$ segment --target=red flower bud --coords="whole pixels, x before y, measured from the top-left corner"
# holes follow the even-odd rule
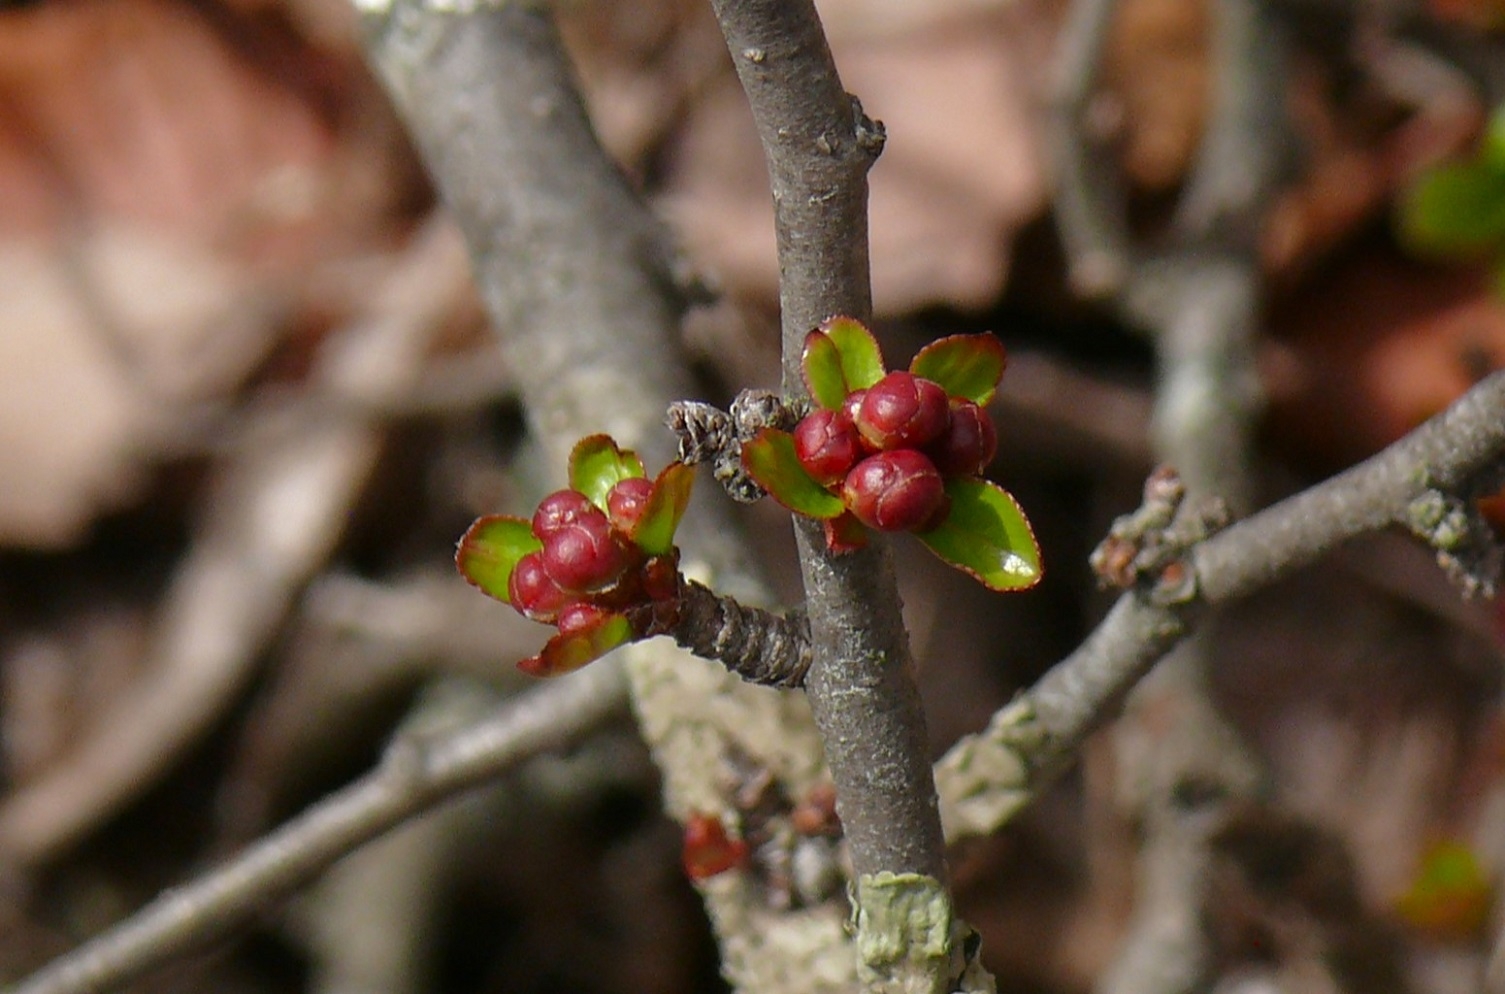
[[[573,635],[593,625],[610,613],[606,609],[587,602],[576,602],[565,607],[558,613],[557,626],[561,635]]]
[[[903,371],[890,373],[867,390],[858,407],[855,424],[864,441],[879,451],[921,447],[938,436],[946,429],[948,416],[948,400],[944,390],[936,383]]]
[[[608,494],[607,501],[608,512],[612,523],[617,529],[625,534],[631,531],[643,514],[654,487],[653,481],[645,477],[631,477],[619,481]]]
[[[545,569],[542,554],[536,551],[524,555],[515,565],[508,581],[508,597],[515,609],[529,619],[546,623],[553,623],[560,612],[575,600],[575,596],[560,588],[548,575]]]
[[[820,409],[805,417],[796,427],[793,433],[796,456],[807,471],[824,486],[830,486],[842,480],[863,453],[860,438],[852,421],[845,413]]]
[[[570,489],[564,489],[551,494],[540,502],[532,519],[531,528],[534,535],[542,540],[562,528],[577,521],[581,516],[600,512],[583,493]]]
[[[685,872],[690,879],[696,881],[703,880],[741,865],[747,859],[747,844],[742,840],[729,837],[720,819],[713,815],[692,813],[685,825],[682,856]]]
[[[604,513],[594,509],[594,514],[582,514],[569,524],[559,527],[544,538],[543,564],[550,578],[564,590],[578,593],[598,590],[609,585],[620,577],[630,562],[623,541],[614,531]]]
[[[947,429],[924,450],[944,476],[979,475],[992,460],[997,448],[996,430],[991,419],[979,405],[965,398],[953,398],[950,402],[950,420]]]
[[[866,526],[884,531],[925,530],[937,524],[946,511],[947,501],[942,478],[932,462],[924,454],[912,449],[899,449],[872,455],[858,464],[844,480],[842,496],[849,510]]]
[[[855,424],[857,414],[863,399],[868,391],[864,388],[851,391],[843,401],[841,411]]]

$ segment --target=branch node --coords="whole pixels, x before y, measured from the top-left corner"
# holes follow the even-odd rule
[[[1147,477],[1141,507],[1115,520],[1107,536],[1092,553],[1089,562],[1101,586],[1122,589],[1148,586],[1149,602],[1161,606],[1189,603],[1198,594],[1195,572],[1184,559],[1188,550],[1228,524],[1228,509],[1220,498],[1202,498],[1187,504],[1185,484],[1175,469],[1162,464]]]
[[[876,160],[883,150],[886,142],[886,129],[881,121],[870,118],[863,109],[860,99],[852,94],[848,94],[853,117],[855,134],[858,148],[867,154],[870,159]]]
[[[1412,500],[1401,515],[1401,522],[1435,549],[1439,564],[1465,597],[1494,596],[1505,567],[1505,547],[1473,500],[1429,488]]]
[[[754,503],[767,493],[742,469],[741,446],[764,428],[791,430],[803,412],[797,407],[787,404],[774,392],[763,390],[744,390],[732,401],[730,414],[702,401],[679,401],[670,405],[665,418],[665,425],[678,436],[678,458],[689,466],[707,462],[711,464],[714,477],[734,500],[740,503]]]

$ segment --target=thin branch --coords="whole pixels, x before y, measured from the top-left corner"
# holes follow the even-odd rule
[[[950,839],[993,832],[1009,821],[1067,766],[1088,734],[1108,720],[1138,679],[1189,632],[1202,608],[1229,603],[1297,571],[1350,538],[1395,524],[1410,525],[1415,502],[1437,492],[1470,496],[1474,481],[1505,465],[1505,373],[1495,373],[1446,410],[1372,458],[1323,483],[1230,526],[1197,546],[1186,558],[1198,595],[1187,602],[1162,604],[1140,591],[1123,595],[1081,647],[1045,674],[1028,692],[996,714],[985,731],[959,741],[936,766]]]
[[[838,558],[827,553],[819,524],[797,518],[796,531],[814,654],[805,686],[831,769],[856,881],[857,946],[870,984],[881,989],[945,990],[950,982],[950,903],[945,891],[944,848],[928,754],[928,740],[888,544],[877,540],[863,551]],[[805,396],[799,365],[804,335],[823,319],[837,313],[867,321],[871,312],[866,174],[881,150],[884,134],[842,85],[811,0],[712,0],[767,156],[773,197],[780,272],[784,394],[794,399]],[[935,915],[884,916],[868,893],[887,873],[926,889],[922,907]]]
[[[791,689],[803,685],[811,660],[807,625],[802,615],[780,616],[759,608],[742,605],[730,598],[719,595],[692,579],[681,584],[678,619],[671,634],[679,645],[703,658],[719,661],[751,683]]]
[[[1131,258],[1121,237],[1128,224],[1112,155],[1082,159],[1092,139],[1089,108],[1101,46],[1108,0],[1080,0],[1063,52],[1070,100],[1059,117],[1063,240],[1077,259],[1072,271],[1079,275],[1104,244],[1117,253],[1117,306],[1153,337],[1160,371],[1153,426],[1157,459],[1177,467],[1193,495],[1216,495],[1240,512],[1251,504],[1250,439],[1261,396],[1253,348],[1260,282],[1257,240],[1288,147],[1284,100],[1284,43],[1265,0],[1217,0],[1212,4],[1214,85],[1209,120],[1165,245]],[[1253,798],[1264,784],[1263,766],[1209,696],[1206,674],[1210,648],[1203,637],[1184,642],[1130,698],[1124,729],[1139,745],[1127,755],[1122,781],[1139,786],[1130,806],[1144,828],[1136,912],[1119,955],[1100,981],[1101,994],[1178,994],[1204,987],[1212,966],[1201,910],[1211,863],[1207,843],[1206,804]]]
[[[619,665],[603,663],[563,680],[542,685],[502,705],[492,717],[452,735],[426,742],[416,738],[396,739],[376,771],[336,793],[272,833],[222,867],[183,887],[169,890],[127,920],[39,970],[8,990],[6,994],[89,994],[121,985],[242,924],[272,901],[284,897],[362,843],[468,789],[492,779],[535,754],[567,747],[625,708],[627,688]]]
[[[1122,183],[1105,142],[1102,123],[1094,120],[1093,108],[1102,105],[1095,90],[1117,0],[1077,0],[1071,6],[1055,68],[1056,75],[1051,135],[1057,176],[1055,218],[1067,259],[1069,280],[1076,293],[1089,299],[1114,297],[1122,288],[1131,270],[1130,242]]]

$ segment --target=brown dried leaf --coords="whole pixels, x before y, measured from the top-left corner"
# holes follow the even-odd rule
[[[1042,76],[1044,50],[1024,8],[1017,8],[947,27],[890,38],[833,41],[845,86],[862,97],[866,112],[884,122],[890,137],[871,178],[871,234],[875,306],[880,313],[899,313],[934,304],[980,308],[998,297],[1006,277],[1012,236],[1044,207],[1045,187],[1029,84]],[[777,271],[765,167],[745,102],[733,77],[720,78],[691,112],[682,141],[671,159],[664,202],[692,249],[736,295],[769,300],[776,298]]]

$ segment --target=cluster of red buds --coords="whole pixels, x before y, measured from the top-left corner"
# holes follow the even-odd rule
[[[1031,587],[1040,577],[1039,551],[1024,514],[1012,496],[981,476],[997,452],[997,432],[983,408],[995,394],[1006,364],[1003,346],[992,334],[956,335],[933,342],[918,353],[906,371],[886,371],[877,341],[863,324],[851,318],[833,316],[807,335],[800,366],[815,409],[788,431],[766,427],[740,446],[743,468],[756,484],[791,511],[823,522],[828,551],[845,554],[865,545],[869,530],[914,533],[934,554],[998,591]]]
[[[559,632],[538,655],[519,662],[519,668],[533,675],[554,675],[575,669],[622,644],[669,630],[679,606],[679,572],[673,535],[689,497],[694,474],[690,468],[674,462],[655,479],[648,479],[635,453],[620,449],[607,436],[592,436],[578,443],[571,458],[571,487],[554,492],[540,502],[530,520],[495,514],[478,519],[460,540],[456,565],[473,585],[511,605],[528,619],[556,626]]]
[[[979,475],[995,455],[997,440],[994,425],[979,405],[966,397],[950,397],[938,383],[909,372],[895,370],[870,387],[851,392],[837,410],[818,409],[802,419],[793,432],[796,456],[813,478],[840,495],[847,509],[864,525],[882,531],[929,531],[943,522],[949,509],[945,478]]]
[[[616,484],[608,495],[606,512],[595,506],[585,494],[568,488],[555,492],[539,503],[530,523],[532,535],[541,542],[541,548],[525,555],[516,563],[508,583],[508,596],[514,608],[531,620],[557,625],[562,634],[569,634],[595,624],[604,613],[629,610],[638,605],[671,599],[675,596],[673,557],[649,556],[628,537],[642,513],[653,485],[647,478],[628,478]]]

